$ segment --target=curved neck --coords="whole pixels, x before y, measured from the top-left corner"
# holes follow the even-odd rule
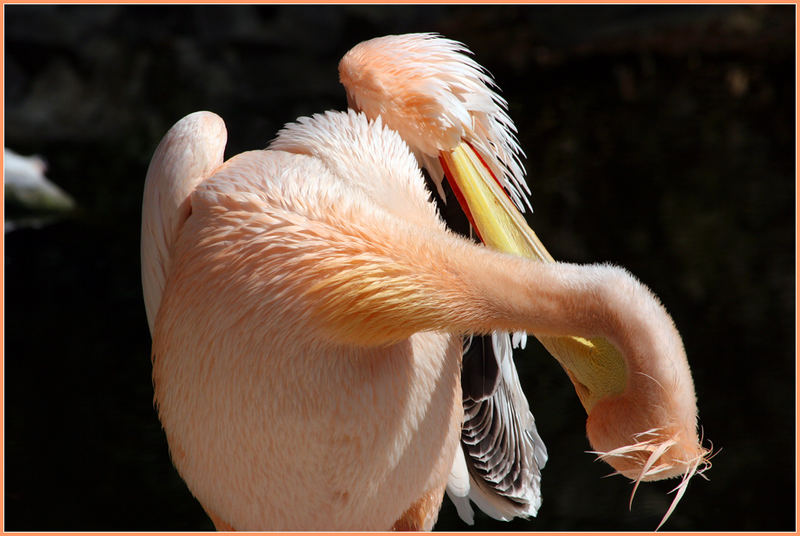
[[[683,355],[680,339],[669,317],[651,293],[628,273],[620,268],[603,265],[580,266],[561,263],[522,262],[519,267],[503,266],[498,273],[481,269],[476,279],[495,307],[505,329],[524,330],[533,333],[567,372],[587,413],[602,399],[621,395],[629,389],[631,377],[637,373],[665,378],[664,365],[657,357]],[[672,351],[677,343],[681,350]]]

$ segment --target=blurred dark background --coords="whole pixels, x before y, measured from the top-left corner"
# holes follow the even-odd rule
[[[793,530],[795,521],[795,165],[794,6],[5,6],[5,144],[23,154],[39,154],[49,162],[47,176],[74,197],[79,208],[65,217],[7,232],[5,240],[5,530],[207,530],[213,527],[175,472],[152,403],[149,335],[142,302],[139,269],[140,204],[145,173],[152,151],[169,126],[187,113],[206,108],[224,117],[230,134],[227,156],[266,145],[280,127],[298,116],[346,106],[336,69],[340,56],[360,40],[391,33],[434,31],[466,43],[497,80],[518,127],[533,190],[533,226],[556,259],[578,262],[610,261],[627,267],[660,295],[681,330],[693,370],[704,434],[720,450],[706,481],[695,479],[665,530]],[[629,512],[630,483],[621,477],[601,478],[612,470],[586,453],[583,409],[559,366],[534,342],[517,363],[550,456],[543,478],[544,504],[537,519],[503,524],[481,516],[474,528],[489,530],[653,530],[668,507],[675,481],[642,485]],[[446,500],[437,529],[468,530]]]

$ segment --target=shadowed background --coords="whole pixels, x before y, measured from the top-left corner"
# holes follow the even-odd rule
[[[143,307],[139,271],[140,206],[146,167],[158,140],[175,121],[194,110],[209,109],[223,116],[230,134],[226,156],[265,146],[283,124],[301,115],[346,107],[336,68],[340,56],[360,40],[386,34],[432,30],[467,44],[496,78],[517,125],[533,190],[533,227],[556,259],[575,262],[609,262],[626,266],[660,296],[682,332],[695,379],[704,434],[720,451],[706,481],[695,480],[665,528],[672,530],[793,530],[795,521],[794,183],[794,6],[234,6],[5,6],[5,144],[23,154],[40,154],[49,162],[48,176],[76,199],[79,209],[65,217],[15,230],[5,235],[5,530],[207,530],[213,527],[170,464],[166,442],[152,406],[149,335]],[[537,519],[500,523],[479,515],[475,528],[487,530],[653,530],[668,507],[675,481],[641,485],[629,512],[630,483],[621,477],[601,478],[612,470],[586,453],[583,409],[558,364],[531,338],[527,352],[517,358],[520,376],[551,457],[543,476],[544,503]],[[437,529],[467,530],[446,499]]]

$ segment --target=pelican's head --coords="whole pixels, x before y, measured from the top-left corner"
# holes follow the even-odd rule
[[[380,116],[386,126],[398,132],[439,188],[444,175],[473,226],[484,244],[500,251],[545,262],[554,261],[519,212],[529,206],[520,149],[505,101],[491,89],[495,86],[487,72],[467,55],[469,51],[461,44],[432,34],[409,34],[371,39],[352,48],[339,64],[340,79],[346,89],[349,105],[374,119]],[[565,369],[589,417],[587,424],[588,436],[597,453],[620,473],[637,481],[684,475],[684,482],[707,466],[707,451],[701,447],[697,435],[694,389],[680,337],[666,312],[645,289],[647,308],[655,304],[659,331],[671,342],[664,348],[651,348],[640,356],[624,355],[619,347],[602,338],[562,337],[538,337]],[[677,390],[669,391],[673,375],[679,379]]]
[[[521,150],[514,134],[516,130],[506,111],[507,103],[491,89],[494,85],[488,73],[467,55],[469,51],[460,43],[432,34],[425,33],[386,36],[359,43],[343,57],[339,65],[340,79],[346,90],[350,107],[362,111],[370,118],[382,117],[385,124],[400,134],[442,193],[441,184],[444,174],[440,158],[466,142],[472,146],[521,210],[530,206],[524,168],[520,160]]]

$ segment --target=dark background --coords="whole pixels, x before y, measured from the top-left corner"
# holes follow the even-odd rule
[[[225,119],[229,132],[228,156],[265,145],[282,125],[301,115],[346,107],[337,75],[338,58],[360,40],[390,33],[432,30],[466,43],[496,78],[519,130],[534,194],[532,224],[555,258],[575,262],[609,261],[629,268],[662,298],[683,334],[697,388],[701,425],[719,453],[707,481],[695,480],[665,528],[669,530],[794,530],[795,517],[795,355],[794,6],[287,6],[187,7],[165,6],[5,6],[5,144],[23,154],[40,153],[49,163],[48,176],[76,198],[79,210],[49,225],[13,231],[5,235],[5,529],[10,530],[204,530],[213,528],[172,467],[152,402],[148,334],[139,279],[140,204],[146,167],[155,145],[172,123],[193,110],[213,110]],[[653,530],[668,506],[674,481],[642,485],[629,512],[630,483],[621,477],[601,479],[612,470],[586,453],[583,409],[558,364],[534,343],[518,360],[520,374],[551,456],[543,478],[544,504],[537,519],[502,524],[480,516],[475,528],[499,530]],[[437,529],[467,530],[446,500]]]

